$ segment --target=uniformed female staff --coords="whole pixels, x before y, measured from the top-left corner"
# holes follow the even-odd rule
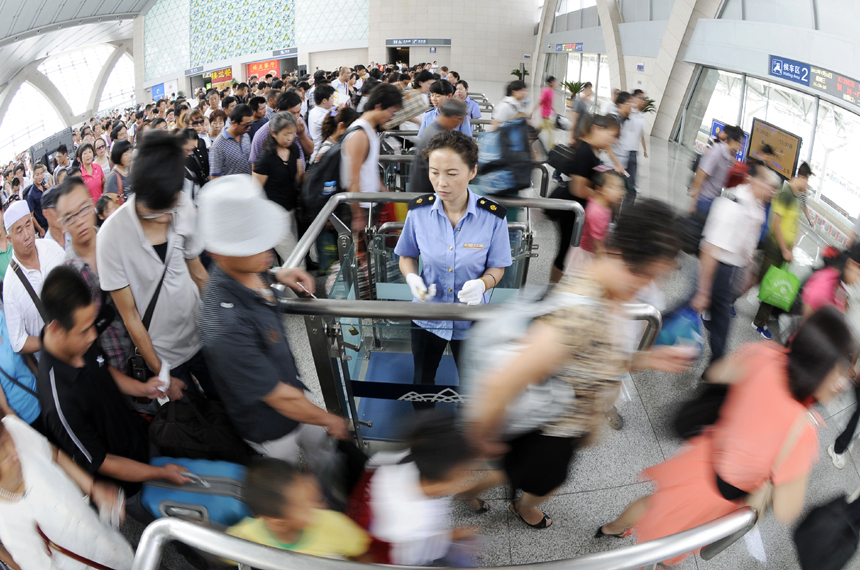
[[[470,191],[467,185],[477,174],[478,148],[473,139],[457,131],[446,131],[432,138],[423,153],[429,164],[429,177],[436,194],[427,194],[412,201],[395,253],[400,256],[399,266],[413,294],[413,302],[460,303],[475,305],[489,301],[488,291],[497,285],[512,262],[505,208]],[[411,340],[414,363],[414,384],[435,384],[436,371],[448,342],[457,361],[460,345],[471,323],[466,321],[414,321]],[[433,407],[433,404],[415,404],[416,409]],[[418,261],[420,255],[423,267],[420,276]]]

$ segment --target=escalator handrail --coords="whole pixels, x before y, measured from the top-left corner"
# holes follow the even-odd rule
[[[209,528],[175,518],[162,518],[150,524],[144,531],[137,548],[132,570],[158,570],[165,546],[171,541],[178,541],[217,557],[227,559],[262,570],[370,570],[370,565],[354,562],[320,558],[265,546],[243,540]],[[497,567],[497,570],[632,570],[652,565],[700,549],[720,540],[752,528],[756,520],[756,512],[747,506],[735,512],[705,524],[677,534],[632,546],[570,559],[533,564]]]

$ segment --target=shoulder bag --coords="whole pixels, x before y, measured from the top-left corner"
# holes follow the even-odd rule
[[[794,448],[808,422],[808,418],[809,412],[805,410],[794,423],[792,427],[771,467],[769,475],[767,479],[761,487],[748,495],[745,501],[746,505],[756,510],[758,514],[756,525],[761,521],[766,510],[772,505],[773,495],[773,475],[782,465]]]
[[[164,270],[153,295],[148,305],[142,318],[142,323],[145,329],[148,330],[161,289],[169,266],[170,254],[170,247],[165,255]],[[141,382],[147,382],[148,378],[152,375],[144,359],[137,348],[135,347],[134,355],[129,359],[129,367],[132,377]]]
[[[25,275],[15,259],[10,259],[10,265],[18,278],[21,282],[34,304],[44,323],[48,322],[44,308],[39,297],[36,293],[28,279]]]

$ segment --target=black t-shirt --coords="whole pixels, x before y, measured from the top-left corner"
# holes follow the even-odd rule
[[[290,211],[296,207],[298,189],[296,184],[297,164],[299,153],[298,146],[294,144],[289,148],[290,153],[287,161],[282,160],[277,153],[262,152],[254,166],[254,172],[268,177],[264,189],[269,199]]]
[[[592,146],[583,141],[579,141],[575,148],[566,170],[572,179],[575,176],[581,176],[591,181],[595,173],[595,167],[599,166],[601,163]],[[565,183],[552,192],[550,197],[557,199],[565,199],[577,201],[585,208],[587,205],[587,200],[573,196],[569,190],[569,183]]]
[[[37,384],[43,419],[51,440],[85,470],[92,474],[97,473],[108,453],[143,463],[149,462],[148,442],[143,420],[131,411],[109,371],[109,365],[98,344],[94,343],[84,356],[85,364],[83,368],[76,368],[56,358],[46,350],[42,349],[37,376]],[[131,496],[141,488],[138,483],[119,482]]]

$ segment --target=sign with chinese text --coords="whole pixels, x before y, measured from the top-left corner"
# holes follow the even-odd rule
[[[164,97],[164,83],[152,86],[151,90],[152,100],[156,102]]]
[[[713,138],[717,138],[720,133],[725,129],[726,124],[715,119],[712,122],[710,137]],[[735,156],[737,161],[744,161],[745,152],[749,142],[749,136],[745,131],[742,141],[742,146]]]
[[[233,78],[232,67],[211,71],[210,77],[213,88],[219,88],[230,84]]]
[[[562,44],[556,44],[556,52],[582,52],[584,43],[564,43]]]
[[[185,76],[193,76],[202,74],[204,66],[200,65],[202,66],[198,66],[190,68],[185,70]]]
[[[751,131],[749,156],[760,159],[765,160],[758,152],[764,144],[770,145],[774,150],[776,158],[767,163],[770,168],[787,179],[792,179],[797,164],[801,143],[801,138],[791,133],[754,117]]]
[[[290,48],[286,48],[277,50],[273,50],[272,56],[278,58],[288,58],[297,56],[297,47],[292,47]]]
[[[386,39],[386,46],[390,47],[405,46],[451,46],[451,39],[427,38],[405,38],[403,39]]]
[[[271,74],[275,77],[280,78],[280,61],[276,59],[266,61],[250,63],[246,65],[248,77],[255,76],[259,79],[264,78],[267,74]]]
[[[853,106],[860,107],[860,81],[842,75],[833,71],[788,59],[770,55],[769,75],[797,83],[816,91],[824,92]]]

